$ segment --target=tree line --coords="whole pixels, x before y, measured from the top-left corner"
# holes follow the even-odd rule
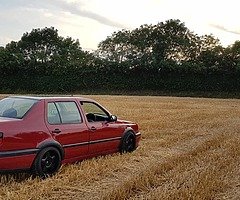
[[[189,30],[182,21],[173,19],[153,25],[145,24],[133,30],[122,30],[113,33],[104,40],[100,42],[97,49],[93,52],[84,51],[81,46],[78,40],[75,40],[70,37],[63,37],[59,36],[58,31],[54,27],[39,29],[34,29],[29,33],[24,33],[19,41],[13,41],[9,43],[4,47],[0,47],[0,91],[13,93],[18,92],[46,93],[99,92],[112,93],[116,92],[139,93],[147,91],[152,91],[161,93],[168,92],[228,92],[235,93],[239,91],[240,85],[240,41],[237,41],[233,44],[227,47],[223,47],[218,39],[211,35],[206,35],[200,36]]]

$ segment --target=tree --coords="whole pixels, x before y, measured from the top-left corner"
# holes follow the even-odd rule
[[[236,72],[237,69],[239,72],[240,66],[240,41],[236,41],[233,45],[231,45],[224,49],[224,51],[221,57],[221,62],[220,66],[221,70],[225,72],[230,73]]]
[[[153,50],[153,54],[155,62],[158,63],[161,61],[166,60],[173,60],[179,62],[188,59],[187,53],[186,53],[188,48],[191,44],[189,38],[190,38],[192,33],[189,30],[185,25],[184,23],[180,22],[180,20],[167,20],[165,23],[161,22],[154,26],[152,36]]]
[[[109,37],[107,37],[107,39],[99,43],[98,48],[98,55],[106,60],[115,62],[120,63],[126,60],[131,52],[132,46],[130,42],[131,32],[126,30],[120,30],[122,31],[115,32]]]
[[[29,60],[34,63],[46,63],[50,61],[51,61],[53,56],[58,53],[59,49],[58,46],[60,38],[58,35],[58,31],[52,27],[50,28],[45,27],[47,28],[39,29],[34,29],[29,33],[24,33],[21,39],[18,43],[18,46],[21,52],[23,53],[25,60]]]
[[[33,73],[47,74],[52,73],[57,73],[59,74],[67,70],[68,66],[79,65],[77,66],[83,65],[85,57],[88,53],[83,51],[78,40],[74,40],[70,37],[65,38],[58,36],[58,30],[52,27],[48,28],[47,27],[42,29],[34,29],[29,33],[24,33],[20,41],[16,42],[12,42],[6,45],[6,50],[11,53],[11,55],[21,60],[21,65],[25,66],[25,71]]]
[[[21,54],[18,53],[14,47],[16,46],[16,44],[15,42],[11,42],[11,43],[6,46],[8,47],[12,46],[12,49],[10,50],[7,48],[1,47],[0,50],[0,67],[1,75],[3,75],[7,76],[15,73],[20,70],[23,66],[24,60]]]
[[[232,49],[230,50],[232,55],[233,60],[237,63],[240,64],[240,41],[236,41],[233,45],[228,48]]]
[[[169,20],[164,23],[162,22],[155,25],[143,25],[131,31],[124,30],[117,32],[115,32],[105,40],[100,43],[98,47],[98,51],[100,56],[110,61],[118,63],[127,62],[131,65],[131,68],[141,67],[146,69],[151,68],[158,68],[163,62],[168,61],[174,61],[179,63],[184,60],[190,60],[192,55],[189,49],[193,50],[195,47],[196,49],[194,41],[190,39],[194,38],[195,40],[194,34],[188,30],[184,23],[181,23],[180,20]],[[190,47],[194,46],[194,48]]]

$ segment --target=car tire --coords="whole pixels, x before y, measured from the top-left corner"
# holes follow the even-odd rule
[[[59,169],[61,165],[61,157],[60,153],[58,149],[54,147],[49,147],[42,149],[38,154],[34,162],[34,167],[33,165],[34,173],[34,174],[42,178],[46,178],[51,176],[55,174]]]
[[[122,153],[126,153],[131,152],[135,150],[135,137],[133,133],[129,131],[130,132],[125,133],[122,139],[121,143],[120,152]]]

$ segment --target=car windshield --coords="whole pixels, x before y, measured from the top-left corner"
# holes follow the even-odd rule
[[[5,98],[0,101],[0,117],[15,118],[16,118],[20,119],[24,117],[24,116],[37,101],[37,100],[22,98]]]

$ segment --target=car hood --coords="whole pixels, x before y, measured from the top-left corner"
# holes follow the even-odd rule
[[[116,122],[118,123],[125,124],[135,124],[133,122],[125,120],[119,119],[118,118]]]

